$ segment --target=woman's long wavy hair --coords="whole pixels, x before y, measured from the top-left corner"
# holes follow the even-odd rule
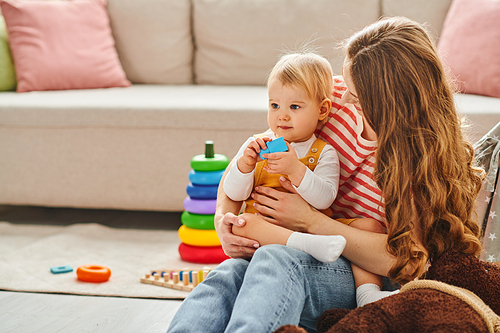
[[[470,254],[478,255],[481,250],[478,225],[474,214],[475,200],[482,184],[482,170],[475,167],[474,152],[471,144],[463,137],[461,121],[454,105],[452,84],[448,79],[429,35],[420,24],[402,17],[395,17],[380,20],[354,35],[346,42],[347,62],[364,116],[377,134],[378,147],[374,173],[374,178],[383,195],[388,226],[388,251],[397,258],[388,275],[398,282],[405,283],[422,275],[428,258],[432,261],[448,250],[453,249]],[[428,257],[416,243],[421,243],[428,253]]]

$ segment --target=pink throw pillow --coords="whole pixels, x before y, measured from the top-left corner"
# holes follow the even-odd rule
[[[120,63],[115,47],[107,13],[105,0],[74,0],[70,1],[20,0],[0,0],[0,6],[5,19],[18,82],[17,87],[18,92],[49,90],[82,89],[117,87],[124,87],[131,86]]]
[[[492,0],[454,0],[446,17],[438,46],[438,50],[445,64],[449,66],[459,85],[461,91],[472,94],[500,97],[500,1]]]

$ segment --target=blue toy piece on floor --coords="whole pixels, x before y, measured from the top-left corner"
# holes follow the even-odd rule
[[[73,271],[73,269],[71,266],[65,265],[67,266],[63,266],[51,267],[50,269],[51,273],[56,274],[68,273]]]
[[[288,151],[288,148],[283,138],[284,137],[280,137],[266,143],[266,149],[259,151],[259,156],[263,159],[267,159],[263,157],[263,153],[264,154],[279,152],[283,152]]]

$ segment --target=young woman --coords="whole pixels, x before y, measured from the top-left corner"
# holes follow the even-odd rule
[[[217,267],[184,301],[169,327],[170,332],[193,331],[216,332],[270,332],[285,324],[299,324],[314,332],[317,317],[330,308],[354,308],[356,304],[353,278],[349,261],[363,269],[405,283],[421,276],[426,264],[450,249],[473,254],[480,253],[479,228],[473,218],[474,203],[481,185],[481,170],[474,167],[473,148],[463,137],[460,121],[453,104],[453,93],[429,36],[419,24],[404,18],[388,18],[375,23],[352,36],[346,43],[346,58],[343,70],[344,77],[334,88],[333,105],[336,110],[320,133],[322,137],[345,148],[345,154],[339,153],[340,163],[349,163],[356,167],[349,177],[341,177],[338,196],[332,207],[339,217],[349,218],[372,217],[377,213],[386,220],[387,234],[374,233],[351,227],[331,219],[312,208],[297,194],[280,192],[267,187],[257,187],[254,197],[260,220],[277,224],[292,230],[325,235],[342,235],[347,241],[342,257],[333,263],[320,263],[305,253],[280,245],[258,246],[258,242],[231,234],[233,224],[242,225],[245,221],[237,217],[240,206],[226,197],[220,188],[216,221],[216,228],[226,253],[234,258],[253,258],[249,261],[242,259],[229,259]],[[293,189],[288,182],[282,181],[284,188]]]

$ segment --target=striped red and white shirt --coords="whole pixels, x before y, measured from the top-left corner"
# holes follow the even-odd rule
[[[334,91],[331,110],[328,121],[318,135],[333,146],[338,154],[340,165],[340,177],[338,194],[331,207],[335,218],[355,218],[364,217],[373,218],[380,222],[385,228],[385,218],[384,205],[382,201],[381,192],[373,179],[373,174],[377,142],[364,139],[361,135],[363,131],[363,120],[352,104],[341,105],[340,100],[347,89],[341,77],[334,77]]]

